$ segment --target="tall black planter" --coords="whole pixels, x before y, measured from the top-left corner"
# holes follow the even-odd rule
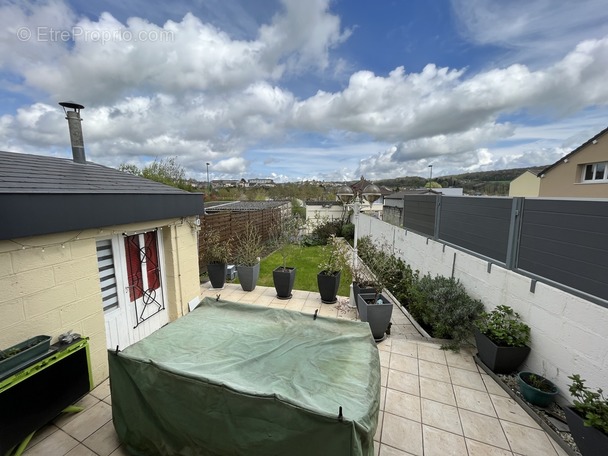
[[[246,291],[253,291],[256,287],[259,276],[260,268],[260,263],[258,263],[253,266],[237,265],[237,270],[239,281],[243,290]]]
[[[295,280],[296,268],[290,267],[285,268],[279,267],[273,270],[273,278],[274,284],[278,299],[290,299],[292,296],[292,292]]]
[[[509,374],[516,370],[526,359],[530,351],[530,347],[526,346],[522,347],[507,347],[499,346],[475,328],[474,332],[478,353],[479,359],[495,373]]]
[[[602,432],[597,428],[585,426],[583,417],[570,407],[562,407],[565,414],[568,425],[573,438],[579,450],[583,456],[605,455],[608,448],[608,435]]]
[[[381,294],[377,295],[375,293],[360,293],[358,296],[358,306],[360,310],[360,320],[368,323],[373,336],[376,342],[384,340],[386,331],[391,319],[393,308],[393,302],[384,295]],[[379,299],[383,302],[381,304],[376,303]]]
[[[211,263],[207,265],[208,276],[213,288],[223,288],[225,283],[227,270],[227,264],[223,263]]]
[[[340,271],[330,274],[325,274],[325,270],[317,275],[318,287],[322,302],[328,304],[332,304],[337,302],[337,293],[339,288],[341,275]]]

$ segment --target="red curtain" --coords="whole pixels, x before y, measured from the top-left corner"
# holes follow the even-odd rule
[[[148,288],[152,290],[160,287],[160,281],[158,259],[157,232],[148,232],[144,235],[146,250],[147,270]]]
[[[138,235],[125,236],[125,245],[127,268],[127,273],[130,298],[132,302],[139,298],[143,295],[143,282],[141,264],[139,241]]]

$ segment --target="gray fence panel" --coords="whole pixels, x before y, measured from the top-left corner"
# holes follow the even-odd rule
[[[404,200],[404,228],[410,230],[429,236],[434,236],[435,214],[437,195],[405,195]]]
[[[598,201],[554,200],[539,200],[525,199],[517,268],[549,279],[608,301],[608,202]]]
[[[506,263],[512,199],[506,198],[471,197],[442,197],[441,202],[440,214],[439,239],[501,262]]]

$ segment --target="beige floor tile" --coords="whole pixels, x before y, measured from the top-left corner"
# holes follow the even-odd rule
[[[384,413],[380,411],[378,418],[378,422],[375,434],[374,435],[374,439],[375,441],[380,442],[382,431],[383,425]]]
[[[300,299],[295,297],[289,300],[288,300],[285,306],[286,309],[290,310],[301,311],[304,306],[305,302],[306,302],[305,299]]]
[[[531,427],[536,429],[540,429],[540,426],[532,419],[528,413],[519,406],[513,399],[499,396],[490,395],[492,401],[499,419],[504,420]]]
[[[123,446],[121,446],[115,450],[110,456],[130,456],[128,452],[125,450]]]
[[[57,425],[64,431],[79,441],[82,441],[106,424],[112,418],[111,407],[104,402],[98,402],[97,404],[77,414],[78,415],[75,419],[64,425]]]
[[[25,456],[35,456],[64,455],[78,445],[78,441],[60,429],[59,429],[32,447],[27,449],[23,454]]]
[[[36,431],[34,435],[30,441],[27,448],[31,448],[32,447],[49,436],[55,432],[59,429],[57,426],[52,423],[49,423]]]
[[[456,407],[434,401],[422,397],[421,402],[421,408],[422,422],[423,424],[445,430],[454,434],[463,435],[462,428],[458,411]]]
[[[451,381],[454,385],[457,385],[481,391],[486,392],[486,387],[479,372],[464,369],[455,367],[449,367],[449,370]]]
[[[391,347],[391,352],[416,358],[418,357],[418,347],[417,343],[405,340],[393,340]]]
[[[468,452],[468,456],[513,456],[513,452],[493,446],[482,443],[475,440],[465,439],[466,441]]]
[[[105,399],[110,393],[110,391],[109,378],[102,382],[89,393],[90,394],[97,398],[101,400]]]
[[[436,380],[421,377],[419,378],[420,384],[420,393],[421,397],[443,403],[449,405],[456,406],[456,402],[452,386],[450,383],[441,382]]]
[[[275,299],[267,305],[271,308],[281,309],[285,309],[285,307],[287,304],[288,303],[284,300]]]
[[[108,396],[102,401],[111,406],[112,405],[111,396],[111,395]]]
[[[418,349],[418,358],[424,360],[441,364],[446,364],[445,351],[441,350],[440,345],[433,345],[419,344]]]
[[[385,407],[385,412],[391,413],[411,420],[421,422],[421,414],[420,397],[418,396],[391,389],[387,389]]]
[[[411,453],[407,453],[397,449],[381,443],[380,447],[379,456],[407,456],[411,455]]]
[[[461,351],[457,353],[450,351],[445,351],[446,360],[449,367],[455,367],[475,372],[479,372],[477,366],[471,354],[465,349],[461,349]]]
[[[490,394],[505,397],[511,397],[493,378],[486,374],[482,373],[481,376],[483,380],[487,390]]]
[[[78,445],[68,452],[65,456],[98,456],[96,453],[82,444],[78,444]]]
[[[85,440],[82,442],[100,456],[108,456],[120,446],[120,444],[114,428],[113,422],[109,421]]]
[[[453,386],[457,407],[465,409],[475,412],[495,417],[496,413],[494,406],[488,393],[484,391],[475,390],[456,385]]]
[[[506,421],[502,421],[502,425],[510,445],[513,452],[523,455],[532,456],[557,456],[557,453],[548,437],[544,431],[513,423]]]
[[[496,418],[462,409],[459,409],[459,412],[464,434],[465,437],[507,450],[511,449],[498,419]]]
[[[381,388],[380,399],[380,410],[382,411],[384,410],[386,395],[387,388],[382,386]]]
[[[444,382],[450,382],[450,377],[447,365],[428,361],[421,359],[420,358],[418,363],[419,371],[419,375],[422,377],[428,378]]]
[[[388,388],[394,389],[400,391],[410,394],[420,396],[419,377],[415,375],[402,372],[391,369],[389,369],[388,382],[387,384]]]
[[[378,349],[384,351],[391,351],[392,343],[393,340],[392,337],[387,337],[386,339],[382,341],[377,344]]]
[[[390,363],[390,352],[386,351],[380,351],[379,349],[379,353],[380,363],[382,367],[384,367],[388,368]]]
[[[464,437],[454,434],[432,427],[423,425],[423,438],[424,456],[459,456],[466,455],[467,451]]]
[[[568,453],[560,446],[558,442],[549,437],[554,449],[558,455],[559,456],[568,456]]]
[[[381,443],[394,447],[398,449],[412,454],[421,456],[423,455],[422,438],[422,432],[421,423],[406,419],[389,413],[385,413],[382,434]]]
[[[414,357],[402,355],[392,351],[390,359],[390,368],[415,375],[418,375],[418,359]]]
[[[389,369],[382,367],[381,368],[381,386],[385,386],[386,387],[388,383],[389,371]]]
[[[89,394],[88,394],[80,400],[73,404],[74,405],[85,408],[82,412],[74,413],[61,413],[58,417],[53,420],[53,423],[60,428],[61,428],[78,417],[81,414],[95,405],[101,401],[99,399]]]

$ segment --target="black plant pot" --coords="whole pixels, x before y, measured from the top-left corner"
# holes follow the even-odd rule
[[[479,359],[495,373],[509,374],[516,370],[526,359],[530,351],[530,347],[526,346],[522,347],[504,347],[496,345],[493,341],[483,334],[475,327],[474,333],[478,352]]]
[[[296,268],[290,267],[285,268],[279,267],[273,270],[273,278],[274,284],[278,299],[290,299],[292,296],[292,292],[295,280]]]
[[[207,268],[209,279],[213,288],[217,288],[219,289],[223,288],[225,283],[227,270],[227,264],[223,263],[211,263],[207,265]]]
[[[335,272],[330,274],[325,274],[325,270],[317,275],[318,287],[322,303],[331,304],[337,302],[337,295],[340,283],[341,273],[340,271]]]
[[[608,448],[608,435],[596,428],[584,425],[584,418],[576,411],[570,407],[563,407],[567,422],[574,440],[579,450],[583,456],[605,455]]]
[[[353,296],[359,315],[361,314],[361,310],[359,308],[359,302],[358,298],[359,294],[364,293],[368,294],[373,293],[375,293],[375,289],[372,287],[361,287],[359,283],[357,282],[353,282]]]
[[[375,291],[374,293],[360,293],[358,296],[358,306],[360,310],[360,320],[369,324],[373,336],[376,342],[384,340],[386,331],[391,319],[393,308],[393,302],[384,295],[380,294],[377,297]],[[379,299],[383,302],[381,304],[377,303]]]
[[[548,407],[554,400],[558,393],[557,387],[549,380],[539,375],[524,371],[518,373],[518,382],[520,391],[525,399],[532,404],[542,407]],[[533,374],[540,379],[551,391],[544,391],[532,385],[531,378]]]
[[[243,290],[246,291],[253,291],[256,287],[259,276],[260,268],[260,263],[258,263],[253,266],[237,265],[237,270],[239,281]]]

